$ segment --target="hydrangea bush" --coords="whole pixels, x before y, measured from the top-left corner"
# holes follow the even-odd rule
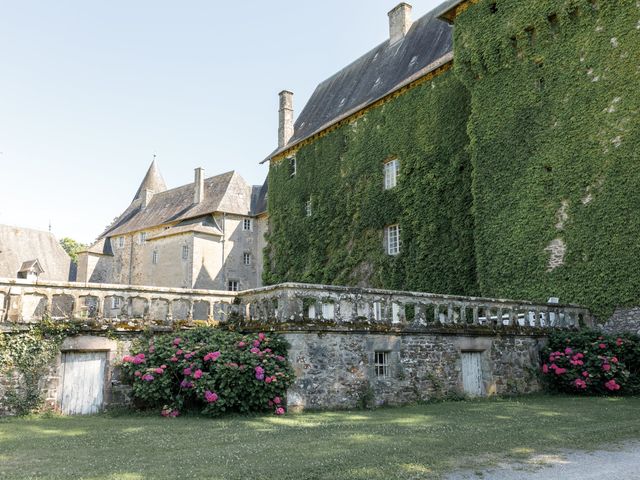
[[[548,388],[553,391],[569,393],[600,394],[618,395],[623,394],[637,394],[640,390],[640,341],[636,335],[622,335],[618,336],[606,335],[596,331],[582,331],[580,332],[558,332],[550,336],[548,346],[542,351],[542,373]]]
[[[246,335],[204,327],[169,335],[165,334],[139,341],[132,350],[133,354],[123,357],[121,366],[125,378],[132,386],[133,395],[140,406],[160,409],[163,416],[175,417],[184,409],[196,410],[207,415],[217,415],[223,412],[232,411],[243,413],[271,411],[277,415],[285,414],[286,391],[294,379],[293,370],[287,358],[287,342],[278,335],[261,333]]]

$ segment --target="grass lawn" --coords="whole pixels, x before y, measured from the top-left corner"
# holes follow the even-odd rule
[[[0,479],[124,479],[128,480],[185,479],[353,479],[438,478],[440,474],[458,468],[475,468],[503,459],[522,459],[535,454],[566,448],[588,449],[612,442],[640,437],[640,398],[587,398],[534,396],[515,399],[442,403],[372,411],[326,412],[276,417],[265,417],[209,419],[186,417],[171,419],[153,416],[113,416],[10,418],[0,420]]]

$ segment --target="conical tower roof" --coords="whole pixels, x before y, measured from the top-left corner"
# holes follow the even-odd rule
[[[140,186],[135,195],[133,200],[139,199],[145,190],[150,190],[155,194],[166,191],[167,189],[165,182],[157,166],[154,158]]]

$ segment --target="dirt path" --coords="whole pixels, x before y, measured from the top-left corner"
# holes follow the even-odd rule
[[[522,463],[505,464],[484,470],[479,470],[456,472],[446,477],[446,480],[477,480],[481,479],[502,480],[610,480],[640,480],[640,441],[633,441],[591,452],[577,451],[566,451],[560,452],[556,455],[542,455],[534,457],[526,462]]]

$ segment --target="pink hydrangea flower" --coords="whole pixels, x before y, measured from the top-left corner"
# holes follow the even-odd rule
[[[195,371],[193,376],[194,376],[195,379],[199,379],[201,378],[203,373],[202,370],[199,369]]]
[[[274,404],[279,405],[281,402],[281,398],[279,396],[275,396],[277,397],[274,397],[273,402]]]
[[[178,362],[178,358],[176,356],[172,356],[170,359],[171,362]]]
[[[239,348],[243,348],[247,345],[246,344],[244,341],[240,341],[240,343],[239,341],[237,345],[238,347]]]
[[[160,368],[165,369],[167,368],[167,365],[163,364],[160,366]]]
[[[149,352],[151,353],[155,352],[155,348],[153,345],[149,347]]]
[[[180,385],[180,387],[185,389],[189,389],[193,387],[193,383],[188,380],[187,378],[183,379]]]
[[[139,370],[134,372],[134,376],[139,377],[142,375],[140,371]]]
[[[610,364],[606,363],[602,365],[602,370],[605,371],[610,371],[611,367]]]
[[[190,353],[187,354],[183,357],[188,360],[192,358],[193,355]]]
[[[574,383],[576,387],[582,389],[586,389],[587,387],[587,385],[585,381],[581,379],[576,379],[574,382]]]
[[[617,338],[616,340],[616,344],[617,346],[621,346],[623,344],[623,340],[621,338]]]
[[[285,360],[285,357],[283,356],[278,355],[277,357],[276,355],[276,359],[281,362]]]
[[[192,371],[190,367],[188,367],[184,369],[183,372],[184,375],[188,376],[192,374]]]
[[[275,410],[275,414],[278,415],[283,415],[285,412],[284,408],[280,407],[279,407]]]
[[[211,352],[207,353],[204,357],[204,361],[214,361],[218,358],[220,357],[221,353],[220,351],[215,351],[217,352]]]
[[[264,380],[265,376],[265,369],[260,366],[256,366],[255,369],[255,377],[256,379],[261,381]]]
[[[258,340],[254,340],[253,342],[253,346],[255,347],[259,347],[260,345],[260,341]]]
[[[122,360],[125,363],[132,363],[134,359],[134,357],[129,355],[125,355]]]
[[[153,375],[149,374],[146,374],[141,377],[141,378],[143,381],[147,381],[148,382],[155,380],[154,379]]]
[[[600,349],[606,349],[606,344],[602,343],[600,343],[599,346]]]
[[[588,371],[583,371],[582,374],[583,377],[589,377],[590,375]]]
[[[618,361],[617,356],[616,358],[615,356],[611,358],[611,362],[614,363],[618,363]]]
[[[561,367],[557,367],[555,370],[556,375],[561,375],[565,373],[566,373],[567,370],[566,369]]]
[[[176,352],[176,355],[181,355],[183,354],[183,350],[182,349],[178,349]]]
[[[162,374],[164,373],[164,369],[163,369],[159,367],[154,370],[154,372],[157,374]]]
[[[208,403],[212,403],[217,401],[219,397],[218,396],[215,392],[212,392],[208,390],[205,393],[205,399]]]
[[[182,339],[178,337],[176,337],[173,341],[173,345],[177,346],[178,345],[182,342]]]
[[[136,364],[137,365],[145,362],[145,356],[143,353],[139,353],[133,357],[132,363]]]
[[[570,347],[566,347],[564,353],[567,355],[569,355],[573,353],[573,351]]]
[[[267,377],[264,379],[265,383],[271,383],[272,381],[272,377]]]
[[[264,333],[260,333],[258,334],[258,338],[260,341],[264,341],[266,337]]]
[[[549,372],[549,368],[547,364],[545,364],[547,363],[543,364],[542,369],[542,371],[545,375],[546,374]]]
[[[250,352],[256,354],[260,353],[260,352],[259,348],[255,347],[254,347],[250,349]]]
[[[620,389],[620,385],[618,385],[615,381],[615,379],[612,379],[605,383],[605,387],[611,391],[616,391]]]

